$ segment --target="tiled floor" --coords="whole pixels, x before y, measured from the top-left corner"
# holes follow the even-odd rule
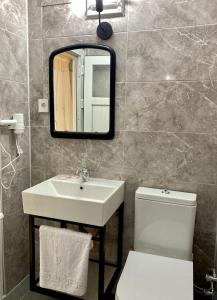
[[[44,296],[37,293],[29,292],[20,300],[57,300],[55,297],[55,299],[50,297]],[[113,300],[116,298],[113,296],[112,295],[111,300]]]
[[[38,293],[29,292],[20,300],[54,300],[54,298],[49,297],[38,294]]]
[[[85,295],[85,299],[88,300],[97,300],[98,296],[97,297],[98,285],[98,264],[96,263],[91,262],[89,266],[88,279],[88,286],[87,291]],[[29,293],[25,295],[26,296],[20,300],[53,300],[53,298],[41,295],[41,294],[29,292]],[[115,267],[107,266],[105,268],[105,287],[107,287],[107,286],[110,281],[115,269],[113,268]],[[111,300],[114,299],[113,297]]]

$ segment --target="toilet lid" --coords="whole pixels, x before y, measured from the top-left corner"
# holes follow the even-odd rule
[[[116,296],[116,300],[184,300],[193,300],[193,262],[187,261],[148,254],[134,251],[130,251],[123,271],[117,287]]]

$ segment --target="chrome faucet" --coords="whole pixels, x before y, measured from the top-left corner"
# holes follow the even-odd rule
[[[82,182],[86,182],[89,181],[89,177],[90,177],[88,169],[84,167],[80,167],[82,168],[78,169],[76,173],[79,177]]]

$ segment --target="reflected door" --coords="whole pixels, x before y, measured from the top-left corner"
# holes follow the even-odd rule
[[[54,91],[55,101],[55,128],[60,131],[76,131],[76,116],[74,113],[76,110],[76,83],[75,79],[76,79],[75,59],[77,59],[68,53],[64,53],[55,57],[54,62],[54,77],[55,87]]]
[[[109,131],[110,96],[110,56],[85,56],[85,66],[84,89],[84,132],[103,132],[105,133]]]

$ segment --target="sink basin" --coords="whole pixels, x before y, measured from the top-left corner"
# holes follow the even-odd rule
[[[41,216],[51,218],[99,226],[104,226],[109,219],[124,200],[124,181],[111,180],[92,178],[87,182],[83,183],[78,178],[61,175],[51,178],[22,192],[24,213],[37,216]]]

